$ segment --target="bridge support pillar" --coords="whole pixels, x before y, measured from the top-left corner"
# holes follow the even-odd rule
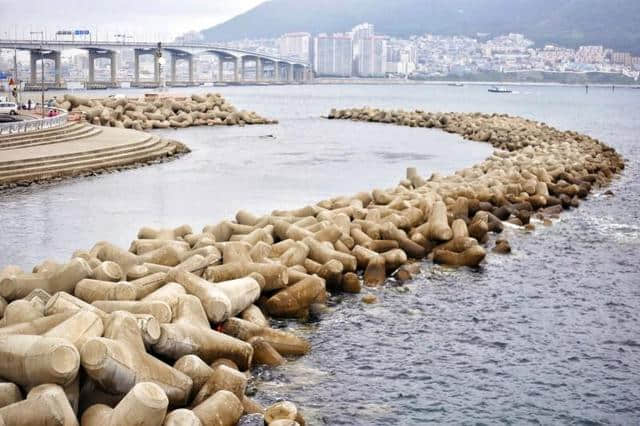
[[[241,81],[240,69],[241,65],[241,59],[237,58],[235,58],[234,63],[234,81],[237,82]]]
[[[117,53],[114,51],[110,53],[110,65],[111,79],[111,83],[115,85],[117,81]]]
[[[89,71],[88,80],[89,84],[91,84],[95,83],[95,62],[96,56],[94,52],[93,51],[89,51],[89,56],[88,61]]]
[[[264,73],[263,66],[263,60],[260,58],[256,58],[256,81],[261,81],[263,78]]]
[[[155,83],[160,84],[160,74],[161,70],[160,69],[160,65],[159,58],[155,55],[153,55],[154,61],[154,81]]]
[[[274,62],[274,79],[276,82],[280,81],[280,62],[276,62],[278,61]]]
[[[138,84],[140,79],[140,54],[139,50],[135,49],[134,50],[134,81],[137,85]]]
[[[188,72],[189,84],[192,85],[195,83],[194,79],[194,75],[195,71],[194,66],[195,64],[193,55],[189,55],[188,59]]]
[[[34,51],[30,51],[30,83],[32,84],[36,84],[37,76],[37,63],[38,57],[42,56],[41,55],[41,52]]]
[[[39,50],[32,50],[30,53],[30,84],[36,84],[42,81],[42,76],[40,81],[37,76],[38,70],[38,61],[43,61],[47,59],[54,61],[54,82],[59,86],[62,81],[61,58],[61,52],[57,51],[52,51],[46,54]]]
[[[173,52],[172,54],[171,52],[170,69],[170,80],[173,84],[174,83],[176,82],[177,72],[177,56],[175,52]]]
[[[220,57],[218,57],[218,81],[222,82],[223,80],[224,82],[224,60]]]
[[[100,82],[103,83],[110,84],[115,86],[117,82],[117,52],[113,51],[104,51],[92,49],[88,51],[88,61],[89,73],[87,83],[87,87],[93,87],[96,82],[95,67],[95,60],[102,58],[109,59],[110,73],[109,81]]]
[[[168,73],[164,76],[168,76],[168,80],[170,84],[175,85],[179,83],[184,85],[185,81],[178,81],[179,75],[178,77],[177,65],[180,60],[187,61],[188,68],[187,85],[194,85],[194,76],[195,70],[194,66],[195,64],[193,55],[185,52],[171,51],[170,52],[171,55],[170,60],[168,67]]]
[[[293,72],[294,74],[294,68],[293,64],[287,64],[287,79],[289,82],[293,82],[294,81],[294,77]]]
[[[55,82],[57,87],[60,87],[62,80],[61,58],[61,52],[57,51],[50,52],[53,57],[55,72]]]

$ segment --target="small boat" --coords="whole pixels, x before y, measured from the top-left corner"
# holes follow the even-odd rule
[[[488,92],[495,93],[512,93],[512,90],[506,88],[494,86],[488,89]]]
[[[464,84],[459,82],[457,83],[448,83],[448,86],[457,87],[463,87],[464,85]]]

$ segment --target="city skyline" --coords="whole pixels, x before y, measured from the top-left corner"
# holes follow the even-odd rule
[[[578,74],[591,72],[618,75],[637,80],[640,73],[640,58],[634,57],[628,52],[618,52],[601,45],[584,46],[574,49],[553,45],[534,47],[534,42],[521,34],[506,34],[482,41],[464,36],[444,36],[429,34],[412,36],[408,39],[399,39],[375,33],[374,25],[363,23],[344,33],[310,35],[306,32],[288,33],[277,39],[243,40],[223,44],[229,47],[259,52],[267,55],[296,58],[307,61],[312,66],[316,77],[336,77],[387,78],[397,76],[416,79],[460,78],[475,75],[503,75],[507,73],[542,72]],[[82,81],[87,79],[86,54],[73,50],[66,50],[62,56],[64,71],[54,71],[52,63],[45,64],[45,71],[49,77],[58,75],[69,81]],[[201,58],[194,57],[194,81],[207,81],[213,74],[213,60],[205,55]],[[122,51],[117,56],[117,68],[114,79],[128,79],[131,74],[133,57]],[[14,67],[13,52],[10,59],[5,49],[4,61],[0,56],[0,70],[10,74]],[[28,52],[20,52],[18,56],[18,68],[23,76],[29,69],[25,56]],[[110,73],[105,68],[110,66],[108,62],[96,62],[96,71],[104,75]],[[178,67],[180,75],[186,73],[186,63]],[[140,71],[148,74],[148,64]]]

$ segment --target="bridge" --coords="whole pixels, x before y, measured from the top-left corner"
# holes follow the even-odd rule
[[[0,40],[0,49],[30,51],[30,85],[40,87],[41,82],[37,81],[37,66],[39,61],[49,60],[54,62],[55,70],[55,82],[44,82],[47,87],[63,87],[61,63],[61,52],[70,49],[78,49],[88,51],[89,68],[87,88],[100,87],[117,87],[119,83],[117,76],[117,55],[126,49],[132,49],[134,53],[134,72],[131,87],[152,87],[161,85],[162,58],[169,57],[167,86],[179,86],[196,85],[200,82],[194,78],[195,70],[194,58],[200,55],[211,55],[217,57],[218,66],[217,79],[211,82],[223,82],[228,81],[238,83],[249,81],[254,82],[297,82],[311,79],[311,65],[298,59],[273,56],[251,51],[198,42],[168,43],[65,40]],[[154,61],[153,81],[142,81],[140,74],[140,56],[151,55]],[[97,81],[95,75],[95,59],[106,58],[110,60],[110,77],[108,81]],[[186,81],[177,81],[177,64],[180,60],[188,63],[188,77]],[[232,79],[225,79],[224,70],[227,63],[233,64]],[[253,80],[246,78],[249,63],[255,71]],[[264,74],[268,70],[268,77]]]

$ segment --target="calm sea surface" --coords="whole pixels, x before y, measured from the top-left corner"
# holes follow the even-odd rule
[[[614,147],[629,161],[623,175],[612,184],[613,198],[597,193],[548,228],[541,226],[528,235],[513,227],[505,231],[514,251],[510,256],[490,255],[480,271],[446,269],[425,263],[423,275],[404,287],[389,286],[375,291],[381,303],[363,306],[356,295],[343,295],[332,300],[330,310],[307,324],[285,323],[307,336],[314,346],[311,353],[284,366],[256,371],[257,399],[265,404],[286,397],[302,407],[310,424],[409,425],[429,422],[483,424],[640,424],[640,90],[592,88],[552,87],[521,87],[511,95],[489,94],[483,86],[325,86],[215,87],[235,105],[281,121],[277,126],[211,127],[161,131],[163,135],[185,142],[194,152],[176,161],[129,171],[0,193],[0,267],[15,263],[27,269],[47,258],[65,261],[75,249],[87,249],[100,240],[110,240],[127,248],[140,226],[176,226],[186,222],[196,228],[231,216],[240,208],[262,214],[276,208],[296,208],[331,196],[396,185],[408,166],[417,166],[424,176],[434,172],[449,173],[480,161],[490,154],[489,145],[462,141],[459,137],[434,130],[321,119],[333,107],[365,106],[443,111],[502,112],[527,117],[594,136]]]

